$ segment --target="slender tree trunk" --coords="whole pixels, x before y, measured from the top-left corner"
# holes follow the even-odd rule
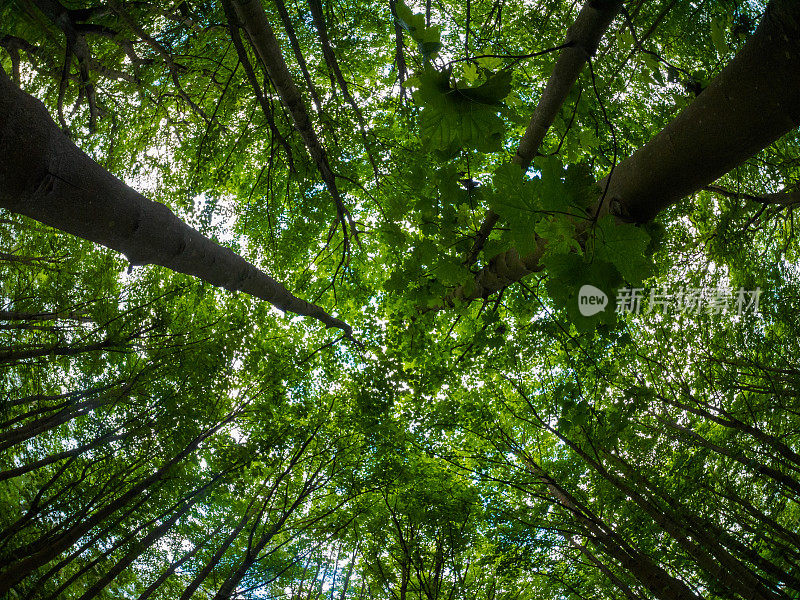
[[[594,541],[610,556],[620,562],[621,566],[633,576],[659,600],[702,600],[682,582],[672,577],[648,556],[632,547],[628,544],[586,506],[561,487],[534,462],[526,455],[521,456],[546,487],[555,501],[574,515]]]
[[[233,291],[242,291],[271,303],[281,310],[316,318],[327,326],[341,329],[350,335],[350,327],[315,305],[295,297],[279,283],[230,250],[212,241],[180,220],[164,205],[148,200],[105,170],[75,146],[55,124],[42,103],[21,91],[0,68],[0,207],[22,214],[64,231],[124,253],[132,264],[158,264]]]
[[[29,348],[31,347],[16,348],[12,347],[7,350],[0,351],[0,364],[16,364],[20,361],[35,358],[39,358],[49,356],[74,356],[80,354],[102,350],[116,351],[120,352],[128,348],[122,341],[107,338],[103,341],[85,345],[74,345],[68,346],[56,345],[47,347]]]
[[[233,543],[252,516],[250,510],[255,500],[255,496],[246,509],[242,517],[234,528],[227,535],[212,556],[203,567],[195,576],[180,596],[180,600],[190,600],[196,591],[219,563],[228,549]]]
[[[578,550],[582,554],[588,558],[598,569],[602,573],[621,591],[627,600],[644,600],[641,595],[636,593],[623,581],[612,572],[608,566],[604,563],[584,544],[578,543],[573,539],[569,540],[570,545]]]
[[[165,571],[148,586],[136,600],[146,600],[152,596],[176,571],[192,558],[211,541],[215,540],[226,524],[224,523],[211,532],[202,542],[197,544],[180,558],[173,561]]]
[[[233,595],[236,588],[252,566],[258,561],[261,553],[274,536],[280,532],[289,518],[317,487],[316,481],[319,474],[319,468],[308,478],[292,504],[284,509],[277,521],[270,526],[268,530],[263,532],[255,545],[249,543],[242,561],[230,574],[222,584],[212,600],[225,600]],[[259,524],[258,519],[251,530],[251,540]],[[290,468],[294,465],[293,461]]]
[[[281,51],[281,47],[270,24],[261,2],[257,0],[224,0],[230,1],[241,21],[244,29],[247,33],[255,50],[286,108],[289,112],[328,190],[333,198],[346,240],[348,235],[348,224],[351,233],[357,237],[357,228],[344,204],[335,181],[335,176],[331,168],[327,154],[314,129],[304,100],[292,77]]]
[[[661,418],[657,420],[678,433],[675,438],[686,441],[691,444],[711,450],[723,456],[730,458],[738,463],[787,487],[800,497],[800,482],[788,475],[759,461],[750,458],[707,439],[688,427],[683,426],[670,419]]]
[[[88,600],[100,594],[106,586],[149,548],[164,536],[174,525],[182,517],[199,501],[205,497],[205,493],[209,487],[218,481],[219,476],[198,490],[189,498],[184,500],[184,505],[175,511],[171,517],[152,530],[141,540],[123,557],[100,578],[81,596],[78,600]]]
[[[521,140],[512,162],[520,166],[523,172],[527,171],[546,135],[573,87],[585,65],[597,51],[600,42],[621,8],[622,2],[617,0],[603,1],[589,0],[583,7],[572,26],[568,29],[565,42],[569,46],[562,50]],[[499,217],[495,212],[489,208],[466,261],[470,266],[477,258]]]
[[[223,8],[228,22],[231,39],[246,75],[264,115],[273,138],[278,140],[286,153],[290,169],[294,170],[293,154],[288,142],[278,129],[275,122],[271,104],[265,97],[249,59],[247,52],[240,36],[238,22],[233,8],[228,1],[224,1]]]
[[[595,54],[602,38],[621,9],[622,2],[617,0],[605,1],[589,0],[583,7],[572,26],[568,29],[565,42],[570,45],[562,50],[517,149],[514,162],[525,170],[529,167],[546,135],[573,87],[585,65]]]
[[[71,319],[81,322],[93,322],[90,317],[68,311],[60,312],[53,312],[31,313],[15,311],[0,310],[0,320],[5,320],[14,321],[18,320],[23,321],[37,321],[48,320]],[[19,225],[14,224],[15,228]]]
[[[0,471],[0,482],[7,479],[11,479],[41,468],[48,465],[74,456],[78,456],[98,446],[110,443],[116,441],[120,441],[130,436],[130,432],[123,433],[114,435],[118,429],[113,430],[92,441],[73,449],[54,454],[33,462],[14,468],[3,471]]]
[[[85,574],[93,570],[98,571],[97,565],[105,561],[121,547],[130,544],[133,548],[137,548],[139,543],[135,541],[138,534],[144,529],[151,526],[164,519],[185,501],[181,500],[156,516],[138,525],[132,530],[126,528],[123,532],[125,536],[117,536],[108,548],[104,546],[103,551],[82,563],[66,580],[60,582],[59,587],[49,596],[45,600],[58,600],[62,595],[66,591]],[[53,576],[76,557],[74,552],[68,559],[57,564],[59,568],[53,572]],[[104,579],[110,571],[105,571]]]
[[[283,0],[274,0],[274,4],[279,14],[283,27],[286,32],[296,60],[309,90],[310,95],[318,113],[322,113],[322,106],[317,92],[309,73],[308,68],[288,12]]]
[[[35,590],[43,582],[52,580],[58,573],[73,561],[84,553],[87,549],[96,545],[98,541],[107,537],[118,528],[120,524],[133,514],[155,496],[150,495],[144,496],[136,502],[132,504],[110,524],[91,536],[83,543],[79,546],[75,548],[66,556],[53,565],[41,576],[37,580],[30,589]],[[34,599],[34,593],[29,593],[24,600],[39,600],[38,598]]]
[[[321,0],[308,0],[310,11],[322,46],[324,58],[334,80],[334,87],[338,83],[346,100],[354,111],[359,127],[367,156],[373,169],[376,182],[380,179],[377,165],[372,155],[370,146],[367,136],[366,124],[362,112],[350,91],[330,42]]]
[[[98,398],[84,401],[73,406],[68,407],[55,414],[26,424],[0,435],[0,452],[11,447],[57,427],[71,420],[84,415],[99,407],[115,402],[124,397],[126,390],[119,394],[111,395],[104,395]]]
[[[690,528],[691,519],[683,518],[678,511],[670,508],[670,499],[663,497],[664,502],[660,503],[652,495],[646,496],[648,490],[655,491],[654,485],[623,459],[609,452],[603,452],[625,473],[626,479],[611,473],[602,463],[595,442],[588,444],[594,451],[594,457],[577,442],[567,437],[556,428],[552,427],[534,410],[534,414],[541,425],[556,436],[602,477],[629,498],[684,550],[712,579],[732,592],[750,600],[776,600],[783,597],[775,592],[771,583],[752,571],[749,565],[744,563],[721,546],[718,539],[708,535],[708,527]],[[779,575],[786,581],[786,574],[781,571]]]
[[[403,31],[397,20],[396,7],[396,0],[389,0],[390,11],[394,21],[395,43],[395,60],[398,70],[398,79],[402,94],[405,96],[406,89],[404,83],[407,78],[407,68],[404,51]]]
[[[732,565],[734,569],[746,569],[749,573],[749,566],[754,566],[771,575],[795,590],[800,591],[800,580],[772,562],[763,557],[756,551],[738,540],[725,529],[696,515],[691,511],[686,511],[649,479],[640,473],[638,469],[617,455],[607,451],[601,451],[618,466],[628,480],[635,484],[633,488],[637,494],[645,495],[645,491],[649,489],[650,497],[646,502],[661,511],[683,531],[688,533],[694,541],[706,547],[723,566]],[[729,553],[727,549],[744,555],[747,561],[741,561]],[[740,581],[746,581],[749,575],[739,576]],[[753,591],[757,586],[751,583]],[[661,501],[659,507],[658,497]]]
[[[29,556],[12,564],[0,574],[0,594],[4,594],[31,572],[53,560],[97,525],[136,498],[151,485],[165,477],[169,470],[197,449],[206,438],[212,435],[231,419],[229,419],[203,432],[193,440],[177,455],[166,462],[154,473],[142,480],[120,496],[99,510],[89,518],[82,522],[75,525],[58,537],[53,543]]]
[[[613,475],[598,462],[580,450],[581,457],[610,483],[626,495],[666,533],[673,538],[686,553],[693,558],[697,565],[709,575],[710,579],[725,587],[733,593],[749,600],[777,600],[782,597],[766,586],[764,582],[743,563],[731,555],[717,543],[710,540],[703,534],[696,531],[691,533],[687,531],[686,524],[678,519],[673,512],[650,501],[639,490],[629,485],[622,479]],[[576,450],[576,445],[569,443]]]

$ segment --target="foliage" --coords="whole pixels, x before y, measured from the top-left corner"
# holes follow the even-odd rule
[[[645,226],[593,214],[608,171],[661,130],[734,56],[759,22],[764,2],[627,2],[558,114],[530,169],[523,171],[512,159],[576,14],[575,3],[559,0],[419,3],[321,2],[328,38],[348,89],[345,94],[306,3],[263,3],[359,235],[339,228],[336,202],[242,29],[245,54],[238,53],[221,3],[67,2],[61,19],[48,17],[49,1],[21,1],[0,5],[0,67],[41,100],[68,136],[113,174],[353,327],[355,342],[255,300],[158,268],[129,266],[119,255],[5,210],[0,215],[0,589],[11,598],[307,598],[484,599],[673,598],[647,582],[655,573],[699,599],[800,598],[800,413],[800,324],[795,306],[800,293],[792,202],[763,202],[800,178],[796,130]],[[651,289],[762,289],[759,314],[669,311],[650,301]],[[541,270],[489,297],[469,301],[478,274],[514,250],[524,259],[542,245]],[[609,294],[609,308],[587,318],[580,312],[578,293],[587,283]],[[645,289],[640,315],[614,311],[625,289]],[[472,263],[467,260],[488,209],[499,219]]]

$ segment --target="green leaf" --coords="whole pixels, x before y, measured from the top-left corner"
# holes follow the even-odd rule
[[[646,254],[646,250],[650,242],[650,237],[644,229],[631,224],[623,223],[617,223],[615,218],[609,214],[599,220],[595,228],[594,245],[594,252],[596,257],[614,264],[624,278],[632,285],[638,285],[652,273],[653,267],[651,260]]]
[[[420,127],[421,133],[431,149],[445,151],[449,154],[455,149],[474,149],[484,152],[500,151],[504,126],[502,121],[490,107],[476,103],[458,103],[450,101],[444,94],[428,101],[420,114]]]
[[[581,252],[581,248],[575,238],[576,227],[574,221],[568,217],[563,215],[555,215],[543,219],[536,225],[535,230],[536,234],[547,242],[545,253],[546,255],[557,254],[565,254],[572,251]]]
[[[440,39],[441,35],[441,31],[439,26],[426,27],[424,14],[415,13],[401,0],[395,6],[397,23],[411,35],[412,39],[417,42],[418,47],[424,58],[428,61],[435,58],[438,52],[442,47]]]
[[[602,323],[613,325],[616,321],[616,292],[622,281],[619,273],[613,264],[600,260],[588,260],[575,253],[546,255],[541,260],[547,272],[546,288],[557,309],[564,311],[578,331],[591,331]],[[591,316],[585,316],[580,312],[579,293],[583,285],[591,285],[605,293],[608,299],[605,309]]]
[[[646,52],[642,54],[642,58],[646,66],[652,71],[658,71],[660,67],[660,64],[657,58],[651,54]]]
[[[712,42],[718,54],[722,56],[729,53],[729,48],[726,39],[727,19],[723,18],[714,18],[711,23],[711,36]]]
[[[477,67],[471,63],[466,63],[464,66],[464,72],[465,80],[470,83],[474,82],[477,79],[478,73]]]
[[[414,36],[415,32],[425,29],[425,19],[424,15],[415,13],[401,0],[400,0],[395,4],[396,20],[400,26]]]
[[[446,286],[453,286],[472,279],[470,271],[458,260],[449,256],[441,259],[434,268],[434,272],[437,278]]]
[[[492,105],[499,105],[502,100],[511,92],[511,86],[512,72],[509,70],[503,70],[489,77],[487,81],[479,86],[459,89],[456,92],[472,101]]]
[[[530,181],[526,181],[521,168],[513,163],[506,163],[497,168],[494,173],[492,181],[494,189],[491,204],[492,209],[501,216],[509,232],[510,241],[521,255],[525,254],[535,249],[534,227],[541,216],[538,206],[534,185]]]

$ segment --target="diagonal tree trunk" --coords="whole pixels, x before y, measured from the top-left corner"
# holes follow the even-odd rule
[[[308,0],[310,10],[322,47],[323,55],[330,72],[339,86],[346,100],[354,111],[359,127],[367,156],[373,169],[376,183],[379,179],[379,172],[368,141],[366,124],[362,112],[350,91],[340,67],[329,38],[321,0]]]
[[[621,9],[622,0],[589,0],[583,7],[572,26],[568,29],[565,42],[570,45],[562,50],[550,76],[519,145],[513,161],[525,170],[529,167],[548,131],[562,107],[585,65],[596,52],[602,38]]]
[[[335,176],[330,166],[327,154],[320,141],[312,125],[306,104],[294,81],[282,54],[280,45],[270,24],[261,2],[256,0],[224,0],[231,3],[251,41],[255,50],[301,136],[328,190],[333,197],[342,226],[344,237],[348,240],[348,225],[352,235],[357,238],[357,228],[344,204],[335,182]]]
[[[660,211],[684,197],[708,185],[800,125],[800,3],[795,0],[771,0],[757,30],[734,58],[700,95],[654,138],[615,168],[612,174],[599,182],[602,189],[608,187],[590,214],[600,216],[610,213],[625,221],[640,223],[654,218]],[[544,250],[545,243],[539,238],[536,250],[521,258],[514,248],[494,258],[477,274],[470,295],[459,287],[453,295],[469,300],[488,296],[543,268],[539,262]],[[585,233],[593,221],[589,218],[578,225],[578,235]]]
[[[623,538],[617,534],[613,526],[605,522],[586,505],[562,487],[529,456],[524,452],[516,448],[514,452],[523,460],[525,465],[546,489],[555,502],[567,510],[586,531],[586,535],[600,549],[615,560],[659,600],[704,600],[696,594],[682,581],[672,576],[647,554],[633,547]]]
[[[163,462],[157,471],[146,477],[110,502],[100,508],[88,518],[77,523],[61,534],[45,547],[13,563],[0,574],[0,597],[34,571],[55,559],[99,524],[137,498],[151,486],[164,479],[169,471],[197,449],[209,437],[235,418],[236,414],[232,413],[224,421],[205,430],[188,444],[175,456]]]
[[[123,253],[133,265],[157,264],[175,271],[191,275],[228,290],[244,292],[271,303],[281,310],[316,318],[327,326],[342,329],[349,336],[352,328],[319,307],[294,296],[279,283],[233,252],[204,236],[179,219],[164,205],[148,200],[108,172],[75,146],[58,128],[42,103],[22,91],[12,83],[4,71],[0,68],[0,207],[25,215],[48,225]]]
[[[405,98],[406,89],[404,85],[407,75],[407,67],[405,59],[404,50],[403,31],[398,21],[396,11],[396,0],[389,0],[390,11],[393,19],[395,36],[395,64],[397,64],[399,85],[401,89],[401,93]]]
[[[307,64],[301,50],[300,45],[289,14],[283,0],[274,0],[274,4],[278,12],[285,31],[288,38],[296,60],[307,86],[313,102],[318,113],[322,114],[322,109],[321,102],[308,70]]]
[[[565,42],[569,46],[562,50],[521,140],[512,162],[526,171],[536,155],[541,144],[578,78],[585,65],[596,52],[601,40],[621,8],[622,2],[618,0],[589,0],[583,7],[572,26],[568,29]],[[472,248],[466,260],[467,265],[473,265],[500,216],[489,208],[480,227]]]

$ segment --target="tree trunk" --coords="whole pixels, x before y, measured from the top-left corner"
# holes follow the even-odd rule
[[[716,180],[800,124],[800,4],[795,0],[772,0],[757,31],[732,61],[691,104],[654,138],[616,168],[611,176],[605,206],[618,202],[619,208],[613,211],[627,221],[647,222],[663,209]]]
[[[513,162],[526,170],[530,165],[546,135],[573,87],[585,65],[596,52],[602,38],[621,8],[622,2],[618,0],[608,1],[589,0],[583,7],[572,26],[567,31],[566,44],[571,44],[562,50],[521,140]]]
[[[309,73],[306,62],[301,50],[300,45],[289,14],[283,0],[274,0],[274,4],[277,10],[293,51],[294,55],[308,88],[311,97],[317,111],[321,116],[322,110],[320,99]]]
[[[622,2],[617,0],[603,1],[589,0],[583,7],[572,26],[568,29],[565,42],[568,46],[562,50],[521,140],[512,162],[527,171],[547,133],[578,78],[584,66],[596,52],[601,40],[621,8]],[[469,266],[475,261],[500,216],[489,208],[466,261]]]
[[[214,242],[180,220],[164,205],[148,200],[105,170],[75,146],[58,128],[42,103],[17,88],[0,68],[0,207],[22,214],[56,228],[124,253],[132,264],[158,264],[233,291],[241,291],[267,301],[284,311],[316,318],[327,326],[341,329],[350,335],[350,327],[312,304],[295,297],[279,283],[230,250]]]
[[[702,600],[686,584],[670,575],[646,554],[637,550],[625,542],[614,530],[574,497],[561,487],[534,462],[523,453],[522,458],[544,485],[555,501],[569,511],[586,530],[589,537],[634,577],[659,600]]]
[[[280,97],[282,102],[289,112],[296,127],[328,190],[333,198],[342,227],[345,240],[348,240],[348,225],[353,237],[357,236],[357,228],[345,206],[336,185],[335,176],[330,166],[327,154],[320,141],[312,125],[306,104],[292,77],[281,51],[281,47],[270,24],[261,2],[256,0],[225,0],[230,2],[241,21],[244,29],[247,33],[256,52]]]
[[[167,461],[155,472],[138,483],[84,521],[75,525],[61,535],[48,546],[23,559],[12,564],[0,574],[0,594],[5,594],[31,572],[45,565],[54,559],[101,522],[138,497],[151,485],[163,479],[172,468],[197,449],[204,440],[215,433],[231,419],[230,418],[204,431],[188,444],[179,454]]]
[[[800,3],[795,0],[772,0],[758,28],[742,49],[701,94],[653,139],[616,167],[611,174],[600,182],[601,188],[609,187],[589,214],[600,215],[611,213],[629,222],[646,222],[668,206],[711,183],[800,125]],[[544,251],[544,243],[540,238],[537,250],[521,258],[513,248],[491,260],[477,275],[470,295],[459,287],[453,296],[468,299],[485,297],[542,268],[539,261]],[[579,223],[578,234],[585,232],[592,220]]]
[[[337,82],[346,100],[354,111],[359,127],[367,156],[373,169],[376,182],[380,179],[377,165],[371,151],[367,135],[367,128],[362,112],[350,91],[340,67],[329,38],[321,0],[307,0],[312,17],[323,51],[323,56],[328,66],[331,76],[336,80],[333,82],[335,94],[335,86]]]

